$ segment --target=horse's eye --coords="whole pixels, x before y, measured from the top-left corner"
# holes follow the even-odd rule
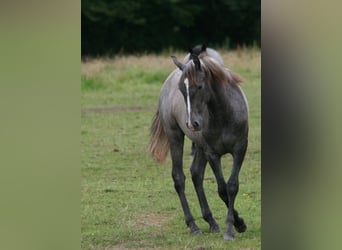
[[[202,88],[202,85],[200,85],[196,88],[199,90],[203,89]]]

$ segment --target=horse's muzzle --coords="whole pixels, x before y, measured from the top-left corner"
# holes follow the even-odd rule
[[[195,122],[189,123],[187,122],[186,124],[188,128],[189,129],[194,132],[195,131],[199,131],[201,129],[200,125],[197,121],[193,121]]]

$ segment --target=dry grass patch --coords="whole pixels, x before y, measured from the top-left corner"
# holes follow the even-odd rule
[[[162,248],[148,247],[128,247],[124,245],[116,245],[112,246],[108,246],[103,248],[89,248],[92,250],[101,250],[99,249],[104,250],[133,250],[131,249],[138,250],[159,250]]]
[[[133,225],[133,226],[141,229],[144,228],[153,227],[158,228],[160,229],[165,228],[166,224],[170,217],[170,213],[157,213],[147,212],[143,212],[135,215],[135,219]]]
[[[81,63],[81,75],[87,77],[96,75],[107,67],[112,67],[116,69],[138,68],[148,72],[153,72],[169,70],[171,72],[175,67],[171,59],[171,55],[176,55],[181,61],[186,56],[187,52],[186,51],[182,52],[170,52],[170,55],[166,55],[159,56],[152,54],[148,55],[136,56],[132,55],[128,56],[119,56],[111,58],[89,59]],[[226,66],[233,70],[236,68],[245,68],[254,67],[259,64],[260,60],[261,54],[259,50],[251,49],[243,49],[240,51],[236,51],[218,50],[224,61]]]
[[[122,245],[118,245],[120,246],[116,246],[106,247],[105,250],[133,250],[131,249],[140,250],[159,250],[162,248],[148,247],[143,247],[135,248],[137,247],[128,248]]]
[[[81,75],[85,77],[90,77],[98,75],[98,74],[106,68],[109,64],[108,60],[101,58],[97,59],[91,59],[81,63]]]

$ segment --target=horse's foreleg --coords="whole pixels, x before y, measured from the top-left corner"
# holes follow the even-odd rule
[[[221,161],[219,156],[215,155],[208,155],[209,163],[216,178],[217,183],[218,187],[218,193],[220,197],[225,203],[228,208],[228,198],[227,194],[226,183],[223,176],[221,166]]]
[[[205,168],[207,161],[204,154],[202,150],[198,149],[195,151],[194,158],[192,163],[191,170],[192,180],[196,191],[201,208],[202,214],[204,219],[209,223],[211,232],[219,232],[220,230],[218,225],[213,217],[207,201],[203,187],[203,183]]]
[[[172,175],[175,189],[179,197],[183,210],[185,218],[186,223],[190,229],[192,234],[199,234],[202,232],[195,223],[195,221],[190,211],[188,203],[185,194],[185,176],[183,170],[183,155],[184,135],[179,135],[178,137],[173,135],[170,141],[170,149],[172,160]]]
[[[224,235],[224,239],[229,240],[234,239],[233,224],[238,232],[243,232],[246,230],[246,226],[242,218],[238,218],[238,221],[235,220],[234,209],[234,205],[235,199],[239,189],[239,182],[238,178],[241,166],[244,159],[245,154],[247,147],[247,140],[238,146],[233,154],[233,167],[231,175],[227,183],[228,205],[228,213],[226,222],[227,224],[227,230]]]
[[[219,156],[215,155],[209,155],[208,157],[210,165],[214,174],[215,175],[218,187],[218,193],[220,197],[225,203],[227,207],[228,209],[229,207],[228,197],[227,190],[227,184],[224,179],[222,172],[221,161]],[[243,219],[239,217],[239,216],[238,212],[234,209],[233,208],[234,220],[234,225],[236,230],[240,233],[244,232],[246,230],[246,226]]]

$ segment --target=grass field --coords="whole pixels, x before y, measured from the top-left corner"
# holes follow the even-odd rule
[[[229,52],[221,51],[226,65],[244,78],[243,88],[249,101],[250,113],[250,126],[249,145],[244,163],[240,173],[240,188],[236,201],[236,207],[248,226],[246,233],[236,235],[236,241],[224,241],[222,236],[225,229],[225,221],[227,210],[217,193],[216,181],[209,166],[206,171],[204,185],[210,207],[222,230],[220,234],[209,233],[209,226],[201,217],[200,207],[191,181],[189,167],[191,162],[190,151],[190,142],[186,139],[184,161],[184,169],[186,176],[186,192],[190,207],[198,225],[204,233],[199,236],[191,236],[184,222],[183,212],[171,178],[171,163],[169,157],[165,165],[158,165],[150,159],[147,150],[151,120],[155,112],[161,87],[168,74],[175,68],[169,54],[119,57],[110,59],[91,59],[81,65],[81,87],[82,91],[81,104],[81,169],[82,173],[81,192],[81,249],[261,249],[261,204],[260,145],[260,51],[251,49],[244,50]],[[222,160],[225,178],[228,178],[231,168],[231,155],[226,155]],[[177,56],[182,59],[186,54],[177,52]]]

